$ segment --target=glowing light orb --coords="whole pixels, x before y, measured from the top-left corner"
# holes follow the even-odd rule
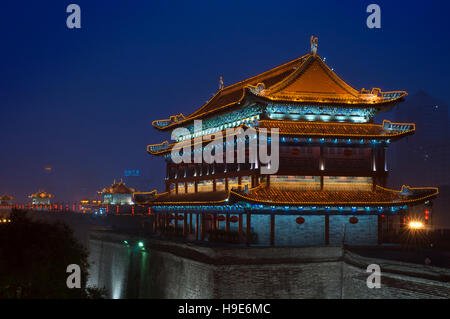
[[[409,224],[409,228],[414,229],[422,229],[424,226],[422,222],[416,221],[411,221]]]

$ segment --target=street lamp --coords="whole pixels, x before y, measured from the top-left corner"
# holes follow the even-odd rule
[[[422,222],[418,221],[411,221],[408,225],[410,229],[415,230],[423,229],[424,225]]]

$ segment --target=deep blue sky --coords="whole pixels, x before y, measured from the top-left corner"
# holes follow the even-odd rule
[[[51,188],[59,200],[71,200],[90,195],[123,175],[124,169],[140,169],[156,188],[163,190],[163,160],[146,155],[146,145],[162,141],[168,135],[159,133],[151,127],[151,121],[182,112],[188,114],[198,108],[217,91],[219,75],[223,75],[226,85],[256,74],[307,53],[311,33],[319,37],[319,52],[343,79],[356,88],[380,87],[384,90],[402,89],[412,93],[421,89],[448,102],[450,64],[447,57],[450,47],[448,14],[450,7],[447,1],[166,1],[80,1],[2,1],[0,5],[1,58],[0,103],[1,107],[0,136],[2,151],[0,161],[0,193],[10,193],[20,201],[39,188]],[[66,27],[66,6],[71,3],[80,4],[82,12],[82,30],[71,30]],[[367,29],[365,22],[367,4],[378,3],[382,10],[382,28],[378,30]],[[53,166],[52,181],[44,173],[44,166]]]

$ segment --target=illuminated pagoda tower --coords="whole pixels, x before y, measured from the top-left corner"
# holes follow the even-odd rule
[[[159,130],[169,132],[182,127],[188,129],[184,135],[175,134],[176,140],[148,146],[148,154],[164,157],[166,164],[165,192],[160,194],[136,195],[135,199],[140,204],[150,205],[156,221],[154,227],[157,232],[172,233],[194,240],[216,241],[257,245],[328,245],[344,243],[351,245],[374,245],[382,243],[384,225],[388,219],[397,224],[404,224],[410,206],[428,204],[438,193],[437,188],[412,188],[404,185],[400,190],[386,189],[388,170],[386,162],[386,150],[389,144],[415,132],[415,124],[383,122],[379,125],[373,122],[374,117],[381,112],[391,109],[408,94],[403,91],[382,92],[379,88],[357,91],[337,76],[317,53],[317,38],[311,37],[311,53],[225,88],[221,77],[219,91],[208,102],[189,116],[176,115],[164,120],[155,120],[152,125]],[[211,141],[217,141],[217,134],[222,132],[224,151],[226,146],[226,129],[239,128],[252,128],[259,136],[264,129],[278,129],[279,151],[279,168],[275,173],[261,174],[261,159],[248,163],[227,163],[223,161],[177,164],[171,153],[181,151],[180,143],[192,145],[194,159],[196,146],[201,151],[210,146]],[[195,130],[195,120],[202,120],[201,130]],[[268,142],[273,144],[275,136],[270,135]],[[251,139],[244,137],[247,145]]]
[[[38,206],[43,205],[41,206],[49,205],[51,204],[51,200],[54,196],[53,195],[42,190],[37,191],[39,192],[33,194],[28,197],[32,199],[32,205],[36,205]]]
[[[121,180],[118,183],[115,179],[114,182],[109,188],[105,188],[101,191],[97,193],[103,196],[103,205],[133,205],[133,194],[135,190],[129,187]]]

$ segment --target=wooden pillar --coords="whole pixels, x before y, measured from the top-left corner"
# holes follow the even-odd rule
[[[174,223],[175,235],[179,234],[178,233],[178,213],[175,213],[174,216]]]
[[[191,235],[192,231],[192,217],[193,213],[191,211],[189,214],[189,227],[188,231]]]
[[[242,178],[242,176],[239,176],[238,179],[238,190],[241,190]]]
[[[156,230],[158,234],[160,230],[160,214],[162,213],[158,212],[157,212],[154,217],[156,221]]]
[[[225,189],[227,192],[229,187],[228,183],[228,179],[226,176],[225,181]]]
[[[215,192],[217,187],[216,184],[216,180],[214,177],[213,182],[213,192]]]
[[[378,245],[381,245],[383,240],[382,236],[383,234],[382,229],[383,227],[382,222],[382,215],[378,215]]]
[[[329,215],[325,215],[325,244],[328,245],[329,245]]]
[[[239,224],[238,229],[239,235],[238,240],[239,238],[239,243],[242,243],[243,231],[243,214],[239,214]]]
[[[323,146],[320,146],[320,151],[319,164],[319,168],[322,172],[323,171],[325,170],[324,155],[323,155],[324,153]]]
[[[178,182],[175,182],[175,193],[178,194]]]
[[[252,213],[248,212],[246,214],[246,244],[249,245],[250,245],[251,241],[251,214]]]
[[[270,187],[270,182],[271,178],[270,175],[266,175],[267,182],[266,183],[267,187]]]
[[[187,224],[188,220],[187,216],[188,218],[188,214],[186,211],[183,216],[184,217],[183,222],[183,237],[187,237],[188,226]]]
[[[164,215],[164,232],[167,232],[168,228],[168,212],[166,211]]]
[[[198,193],[198,182],[196,179],[194,182],[194,189],[195,193]]]
[[[195,239],[198,240],[199,238],[199,228],[200,224],[199,221],[200,217],[200,213],[197,212],[196,215],[196,220],[195,235]]]
[[[324,177],[322,174],[320,177],[320,190],[322,191],[324,188]]]
[[[371,170],[375,172],[377,171],[376,162],[376,155],[374,146],[372,146],[371,149]]]
[[[186,180],[184,184],[185,189],[185,193],[188,193],[188,183]]]
[[[217,228],[217,213],[215,213],[213,214],[212,227],[212,236],[211,236],[213,240],[216,240],[217,238],[217,232],[216,234]]]
[[[201,227],[200,231],[201,235],[201,240],[203,241],[205,238],[205,214],[203,211],[201,214]]]
[[[270,216],[270,245],[273,246],[275,245],[275,215],[272,213]]]
[[[226,216],[226,223],[225,227],[226,239],[227,242],[230,242],[230,215],[227,211]]]

